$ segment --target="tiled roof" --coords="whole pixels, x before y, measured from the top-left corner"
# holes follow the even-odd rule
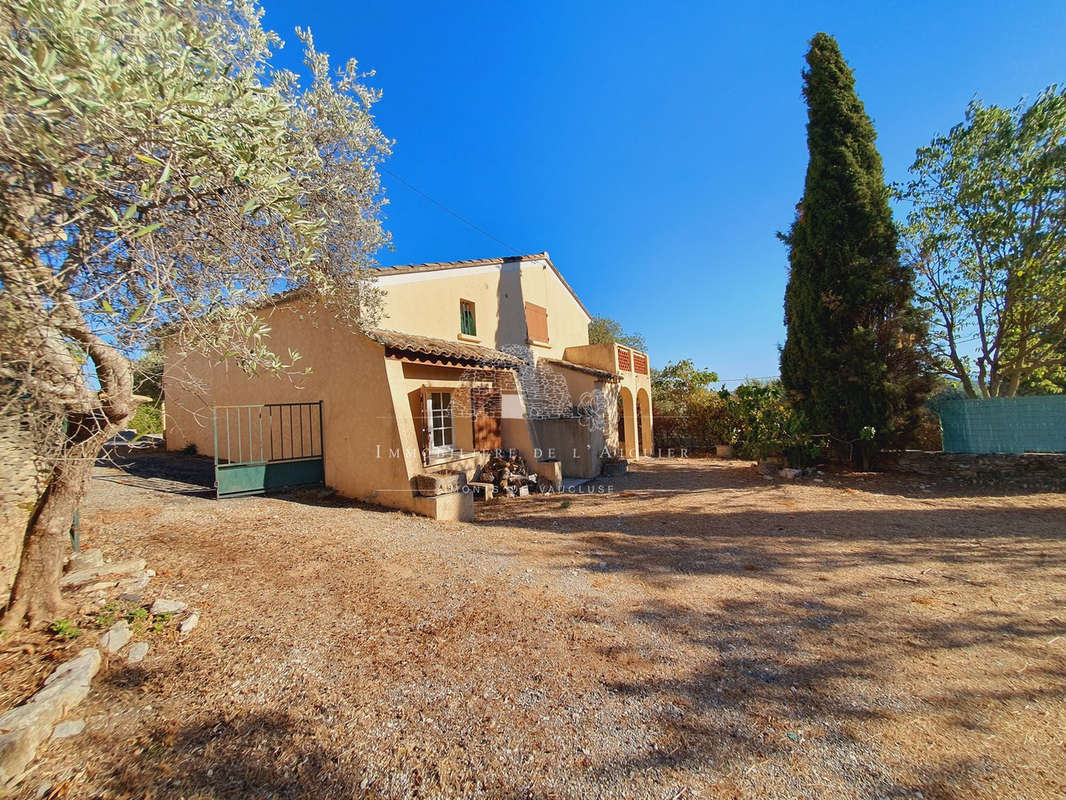
[[[497,266],[506,263],[515,263],[525,260],[536,260],[549,258],[547,252],[535,254],[521,255],[481,259],[474,259],[453,261],[387,266],[380,266],[375,269],[380,275],[401,274],[436,271],[481,266]]]
[[[591,318],[591,314],[551,260],[547,251],[536,254],[446,262],[375,267],[371,271],[376,277],[385,278],[396,275],[442,271],[483,266],[502,266],[507,263],[544,260],[585,313]],[[281,304],[311,295],[311,291],[305,286],[268,295],[255,301],[253,307],[264,308]]]
[[[549,358],[540,358],[537,363],[542,362],[559,366],[608,380],[617,380],[621,378],[620,374],[609,371],[574,363],[569,361]]]
[[[504,368],[516,368],[524,366],[524,362],[517,357],[495,349],[467,343],[451,341],[382,329],[369,329],[364,332],[366,336],[383,345],[389,350],[399,353],[425,356],[435,359],[462,364],[472,364]]]

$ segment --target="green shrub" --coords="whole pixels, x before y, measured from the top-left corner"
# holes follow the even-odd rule
[[[802,467],[823,461],[826,454],[824,437],[812,436],[802,418],[788,402],[780,381],[766,382],[749,381],[737,387],[727,400],[731,416],[738,429],[737,442],[738,454],[746,458],[761,459],[773,456],[784,456],[792,466]]]
[[[794,466],[807,466],[824,461],[827,453],[827,438],[811,435],[807,426],[791,406],[779,381],[764,382],[747,381],[731,392],[724,388],[716,392],[709,389],[708,384],[718,378],[713,372],[695,369],[687,360],[668,366],[654,376],[653,388],[655,415],[655,445],[661,449],[686,447],[692,450],[708,450],[719,444],[733,445],[742,458],[761,459],[771,456],[783,456]]]
[[[128,426],[136,430],[139,435],[158,433],[162,433],[163,429],[163,425],[162,408],[152,403],[144,403],[138,407],[137,411]]]
[[[82,632],[73,621],[66,619],[60,619],[53,622],[48,628],[56,637],[64,639],[73,639],[79,637]]]

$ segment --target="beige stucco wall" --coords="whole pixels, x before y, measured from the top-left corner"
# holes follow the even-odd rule
[[[456,445],[468,453],[464,457],[422,465],[420,389],[424,387],[454,390],[459,406],[469,409],[469,386],[492,385],[492,372],[479,381],[479,373],[462,368],[409,363],[386,357],[383,346],[335,321],[329,314],[319,312],[306,301],[293,301],[261,312],[271,326],[271,347],[282,354],[291,348],[301,354],[298,366],[310,372],[296,376],[246,375],[230,360],[220,362],[196,353],[182,352],[174,338],[164,343],[164,394],[167,411],[165,436],[168,450],[179,450],[192,443],[200,454],[214,456],[213,406],[322,401],[322,433],[326,483],[344,495],[443,519],[468,518],[473,514],[469,496],[420,497],[413,491],[412,478],[419,473],[449,469],[462,470],[471,478],[488,456],[473,453],[472,421],[458,413],[455,420]],[[503,447],[518,449],[531,467],[536,468],[535,446],[519,395],[509,407],[518,409],[519,418],[502,421]]]
[[[418,471],[430,472],[444,470],[463,471],[469,480],[474,478],[477,471],[489,458],[490,454],[471,452],[473,447],[473,422],[470,416],[469,391],[471,386],[500,386],[493,379],[493,373],[461,368],[408,363],[402,363],[393,382],[393,390],[402,439],[422,448],[420,393],[424,385],[428,390],[443,389],[453,391],[453,426],[456,447],[464,452],[460,455],[436,460]],[[512,379],[503,382],[502,392],[504,396],[503,409],[514,416],[505,416],[501,421],[501,437],[503,450],[518,450],[530,469],[537,470],[538,456],[534,434],[525,416],[524,401],[520,394],[507,388],[515,385]]]
[[[565,348],[563,358],[570,362],[610,372],[618,372],[618,367],[615,352],[615,345],[611,344],[585,344],[573,345]]]
[[[604,418],[596,425],[570,418],[535,421],[534,428],[538,443],[545,455],[559,459],[562,465],[563,475],[568,478],[590,478],[599,475],[602,465],[603,446],[617,447],[616,412],[616,388],[614,383],[592,375],[556,364],[549,364],[548,368],[564,381],[574,406],[597,397],[597,391],[604,405]]]
[[[587,366],[615,372],[620,376],[614,390],[621,395],[625,416],[623,422],[626,432],[625,457],[631,460],[654,454],[653,434],[654,414],[651,399],[650,359],[648,374],[638,373],[631,369],[622,369],[618,360],[617,347],[614,343],[568,347],[563,354],[566,360]],[[608,437],[608,445],[618,447],[617,422],[616,418]],[[643,418],[643,436],[640,436],[642,424],[638,422],[638,416]],[[610,406],[617,415],[617,400]]]
[[[379,286],[385,290],[384,315],[380,327],[453,341],[470,341],[498,349],[511,345],[526,346],[525,301],[546,307],[548,316],[549,346],[531,345],[534,356],[561,358],[566,347],[587,344],[589,317],[546,260],[534,257],[496,264],[391,275],[386,272],[379,278]],[[460,299],[474,302],[477,332],[476,340],[460,336]]]
[[[277,352],[285,353],[290,347],[303,355],[300,368],[310,367],[310,373],[293,377],[264,374],[248,377],[229,360],[218,363],[199,354],[181,352],[172,338],[165,343],[164,394],[167,409],[166,446],[172,451],[193,443],[201,454],[214,456],[212,407],[216,405],[322,401],[323,445],[326,483],[345,495],[401,507],[409,505],[398,490],[410,487],[406,461],[387,457],[390,450],[402,449],[382,346],[353,331],[325,314],[317,314],[304,300],[279,306],[262,312],[272,328],[271,343]]]

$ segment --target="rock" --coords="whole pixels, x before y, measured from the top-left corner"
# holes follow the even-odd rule
[[[121,602],[140,606],[143,602],[143,598],[139,593],[125,592],[119,595],[118,600]]]
[[[132,636],[132,632],[126,620],[120,620],[113,625],[100,639],[100,644],[112,654],[116,653],[120,650],[128,643]]]
[[[19,780],[36,754],[38,748],[51,734],[55,723],[65,714],[83,700],[90,690],[91,682],[101,663],[100,652],[93,647],[82,651],[77,657],[61,665],[45,682],[44,687],[31,697],[25,704],[0,715],[0,787],[10,786]]]
[[[92,593],[93,592],[105,592],[114,588],[118,585],[116,581],[104,581],[82,586],[81,591]]]
[[[187,634],[197,627],[199,620],[199,614],[196,611],[180,623],[179,628],[179,632],[182,634]]]
[[[67,572],[73,572],[102,566],[104,564],[102,550],[97,548],[81,551],[72,555],[69,560],[67,566]]]
[[[92,582],[101,577],[113,575],[127,575],[140,572],[145,569],[146,561],[139,558],[77,570],[69,573],[61,578],[60,585],[64,587],[77,586]]]
[[[803,474],[803,470],[794,468],[783,468],[779,470],[778,475],[782,478],[789,480],[794,480]]]
[[[85,720],[78,719],[62,722],[55,726],[52,733],[52,739],[61,739],[73,737],[82,733],[85,727]]]
[[[77,657],[66,662],[56,669],[45,681],[45,687],[72,680],[90,682],[100,666],[101,660],[99,651],[94,648],[85,648]],[[45,690],[41,690],[38,694],[31,698],[31,702]]]
[[[146,642],[137,642],[130,647],[127,659],[128,663],[133,664],[139,663],[145,658],[149,651],[149,644]]]
[[[145,572],[133,577],[118,581],[118,588],[124,592],[137,592],[146,588],[152,577]]]
[[[159,598],[152,605],[150,610],[152,615],[163,614],[174,614],[179,613],[187,608],[188,604],[182,601]]]

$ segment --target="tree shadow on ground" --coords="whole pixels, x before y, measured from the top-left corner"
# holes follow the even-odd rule
[[[951,581],[978,587],[1009,583],[1018,573],[1066,569],[1061,509],[1001,509],[983,506],[966,509],[815,511],[724,510],[720,512],[672,509],[612,513],[610,498],[588,504],[587,511],[574,516],[548,515],[543,506],[482,518],[482,524],[553,534],[583,568],[669,581],[683,576],[756,574],[762,580],[794,585],[812,580],[817,573],[872,564],[883,570],[882,578],[921,587]],[[1004,567],[1001,577],[971,580],[965,568],[984,565],[993,560]]]
[[[653,677],[615,674],[604,681],[613,693],[636,700],[649,711],[649,725],[659,727],[658,746],[644,753],[629,753],[599,767],[606,774],[662,769],[736,777],[751,765],[770,762],[784,779],[785,797],[837,793],[844,787],[850,797],[966,798],[1000,778],[1010,757],[998,764],[988,749],[978,746],[964,755],[951,743],[959,733],[972,733],[974,744],[1002,735],[994,709],[1009,705],[1030,707],[1061,704],[1066,695],[1066,664],[1044,646],[1049,636],[1066,634],[1066,623],[1044,625],[1022,621],[1010,614],[986,614],[954,622],[891,619],[851,603],[858,586],[833,587],[808,598],[770,602],[760,599],[724,599],[711,611],[651,600],[630,614],[630,620],[643,631],[631,647],[613,645],[608,656],[621,663],[642,656],[640,643],[650,638],[669,643],[686,657]],[[933,681],[908,687],[892,682],[908,659],[943,660],[955,650],[964,664],[967,652],[1027,660],[1027,675],[994,681]],[[926,739],[913,750],[899,746],[902,734]]]
[[[1024,721],[1029,706],[1061,709],[1066,683],[1062,654],[1046,642],[1066,633],[1059,608],[1062,592],[1047,591],[1029,611],[976,601],[1009,591],[1020,581],[1047,589],[1049,574],[1065,578],[1060,509],[1001,509],[990,503],[966,508],[869,508],[805,511],[759,507],[779,491],[750,474],[727,471],[704,481],[718,482],[734,506],[714,512],[707,495],[670,499],[632,483],[629,509],[620,512],[615,497],[577,497],[563,513],[559,498],[532,498],[482,509],[483,524],[505,529],[519,559],[525,554],[524,532],[546,547],[549,564],[609,583],[598,589],[609,612],[599,621],[574,612],[569,658],[631,713],[614,716],[653,732],[655,746],[628,745],[588,763],[608,796],[626,795],[627,782],[645,773],[665,774],[681,788],[665,797],[701,796],[684,785],[721,785],[712,796],[816,796],[970,798],[995,782],[1009,786],[998,752],[980,744],[993,734],[1008,742],[1017,729],[1003,731],[997,709],[1008,706]],[[190,712],[171,725],[146,723],[105,780],[109,789],[137,797],[343,797],[466,796],[475,792],[434,790],[434,764],[412,757],[402,771],[367,763],[367,755],[339,738],[316,737],[308,716],[326,712],[303,698],[286,713],[252,713],[227,706]],[[163,671],[107,677],[111,690],[132,696],[146,685],[180,685],[195,706],[196,676]],[[665,591],[696,580],[716,589],[690,600]],[[504,789],[479,796],[539,798],[539,789]],[[1048,749],[1027,761],[1059,765],[1062,753]],[[470,630],[459,625],[435,645],[441,647],[450,635],[465,644]],[[266,659],[271,640],[268,629],[253,647]],[[490,782],[496,764],[487,759],[481,770]],[[878,568],[861,578],[851,571],[872,564]],[[981,680],[963,680],[967,671],[985,671]],[[1052,796],[1048,791],[1023,792],[1014,796]],[[596,724],[590,714],[581,721],[586,731]],[[470,654],[470,658],[491,658],[493,650]],[[933,675],[936,663],[951,668]]]
[[[891,471],[863,473],[836,469],[819,472],[792,480],[783,479],[776,475],[762,475],[752,461],[699,458],[656,458],[634,462],[624,476],[610,478],[600,477],[585,487],[587,491],[609,486],[616,492],[631,490],[650,491],[667,497],[709,489],[739,489],[761,487],[769,491],[779,486],[842,488],[864,494],[873,493],[921,500],[941,498],[1004,497],[1038,494],[1060,494],[1066,491],[1066,486],[1043,485],[1038,481],[1027,487],[1001,483],[974,485],[910,473]]]
[[[215,465],[212,457],[156,450],[128,450],[123,452],[105,453],[97,462],[97,466],[119,471],[95,475],[93,479],[157,492],[209,499],[215,498]],[[306,505],[334,508],[358,508],[375,511],[392,511],[366,502],[343,497],[328,487],[317,485],[274,490],[265,495],[252,495],[252,497],[267,496],[274,499]],[[241,498],[223,498],[229,502]]]
[[[605,686],[648,709],[661,743],[647,752],[626,754],[599,767],[605,775],[659,768],[730,777],[719,788],[748,795],[741,772],[768,759],[785,782],[785,796],[835,794],[845,786],[849,796],[967,798],[992,786],[1010,771],[1011,738],[1029,734],[1017,719],[1039,720],[1038,708],[1061,708],[1066,696],[1066,657],[1048,644],[1066,636],[1060,601],[1066,593],[1066,555],[1062,506],[1001,507],[993,501],[957,504],[921,493],[922,506],[869,496],[886,494],[878,482],[823,511],[793,508],[789,496],[745,467],[709,469],[661,464],[614,487],[618,494],[536,499],[482,511],[482,524],[530,532],[553,553],[561,570],[583,570],[591,580],[628,579],[608,586],[640,587],[639,600],[624,618],[624,642],[608,636],[600,654],[619,667],[605,675]],[[653,661],[665,652],[684,655],[637,675],[627,665]],[[1053,796],[1043,783],[1028,796]],[[1011,601],[1025,594],[1025,608]]]
[[[116,758],[102,782],[114,796],[143,797],[245,798],[294,798],[320,800],[327,798],[357,798],[365,800],[406,797],[470,797],[470,792],[449,787],[449,776],[429,763],[410,771],[390,770],[367,762],[364,755],[350,748],[341,749],[316,741],[295,715],[276,712],[253,713],[243,712],[208,718],[194,719],[176,726],[155,726],[143,731],[137,736],[138,750]],[[524,787],[494,791],[491,796],[500,800],[548,800],[548,794]]]
[[[105,452],[97,461],[97,466],[118,470],[121,474],[96,474],[95,479],[164,493],[201,497],[214,496],[214,461],[210,457],[175,453],[158,450]]]
[[[196,720],[175,727],[156,727],[139,734],[140,752],[134,757],[118,757],[105,781],[109,791],[133,797],[176,797],[231,798],[261,797],[294,798],[344,797],[373,799],[381,796],[368,787],[361,787],[362,775],[339,769],[334,755],[312,742],[302,741],[298,738],[299,728],[291,716],[280,713],[262,713]]]

